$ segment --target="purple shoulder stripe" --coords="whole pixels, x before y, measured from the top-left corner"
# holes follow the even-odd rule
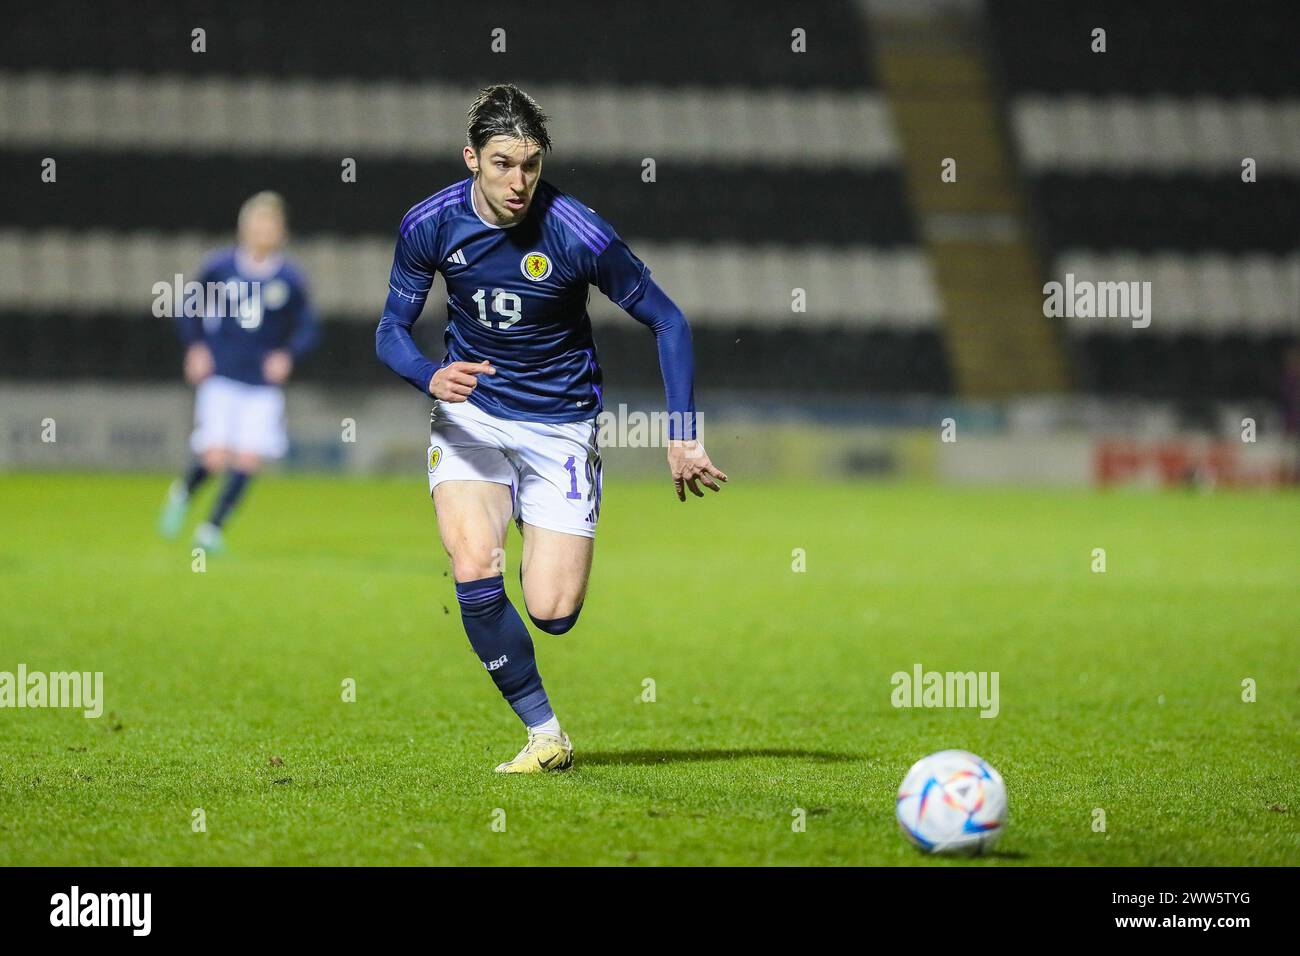
[[[576,209],[573,204],[563,197],[556,196],[551,207],[559,219],[567,225],[598,256],[610,243],[609,237],[587,220]]]
[[[431,206],[425,205],[412,219],[410,214],[402,221],[401,236],[405,236],[422,222],[444,209],[459,203],[464,197],[464,191],[463,186],[459,191],[449,195],[441,197],[440,201]]]
[[[410,218],[413,214],[417,214],[426,207],[439,201],[448,196],[453,192],[464,189],[465,181],[460,181],[442,189],[431,196],[418,203],[408,211],[407,218]]]
[[[463,198],[465,183],[459,182],[442,190],[413,207],[402,220],[400,231],[404,236],[414,224],[414,220],[418,218],[424,218],[424,214],[435,207],[442,208],[449,200]]]
[[[567,197],[557,195],[555,199],[555,205],[567,211],[591,239],[603,247],[609,243],[609,237],[588,218],[587,211],[577,203]]]
[[[579,222],[572,218],[572,215],[553,205],[552,210],[558,219],[565,223],[574,234],[589,248],[598,256],[606,247],[594,241],[583,231]]]

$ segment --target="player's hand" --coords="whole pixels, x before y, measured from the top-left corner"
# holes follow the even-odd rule
[[[185,380],[191,385],[197,385],[212,374],[214,370],[214,361],[211,353],[207,346],[201,342],[192,344],[185,353],[183,368]]]
[[[697,485],[701,484],[717,493],[720,489],[714,478],[725,483],[728,479],[722,471],[713,465],[702,444],[695,440],[674,440],[669,443],[667,458],[679,501],[685,501],[685,489],[689,488],[692,494],[697,497],[705,496]]]
[[[274,385],[281,385],[288,379],[293,367],[293,360],[291,355],[288,351],[281,349],[270,351],[265,357],[263,363],[263,374],[268,383]]]
[[[438,400],[449,402],[464,402],[477,385],[477,376],[481,374],[495,375],[495,370],[487,360],[475,363],[457,361],[441,368],[433,375],[428,387],[429,393]]]

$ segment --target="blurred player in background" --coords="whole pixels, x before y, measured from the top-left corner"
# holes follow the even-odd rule
[[[192,495],[210,476],[225,472],[225,480],[208,518],[195,530],[195,543],[214,553],[223,548],[222,528],[265,459],[281,458],[287,449],[283,387],[298,360],[313,347],[319,334],[301,271],[281,254],[288,237],[286,204],[276,192],[261,192],[248,199],[239,210],[237,246],[214,253],[205,264],[198,281],[206,288],[214,282],[244,290],[222,301],[234,303],[233,307],[206,311],[202,318],[177,315],[178,332],[186,348],[183,371],[187,382],[197,387],[191,448],[195,456],[185,474],[171,485],[160,518],[160,532],[169,539],[180,534]]]
[[[532,99],[512,84],[486,88],[470,108],[464,159],[472,175],[413,206],[401,223],[386,305],[375,337],[378,357],[418,390],[434,397],[427,473],[443,544],[450,557],[464,626],[474,651],[528,731],[528,743],[515,758],[496,767],[502,773],[558,771],[570,767],[574,753],[543,688],[529,631],[505,594],[502,557],[509,523],[514,519],[524,539],[520,578],[528,614],[539,630],[559,635],[574,627],[585,599],[601,497],[601,461],[596,439],[602,380],[586,304],[591,284],[655,333],[669,411],[668,463],[679,499],[726,480],[696,439],[691,334],[685,318],[613,229],[591,209],[540,179],[543,155],[550,147],[545,116]],[[444,275],[448,297],[447,354],[437,366],[416,347],[410,330],[424,307],[436,271]]]

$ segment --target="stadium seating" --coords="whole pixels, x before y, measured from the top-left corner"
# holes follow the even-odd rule
[[[663,0],[652,6],[607,3],[594,18],[589,4],[557,0],[542,5],[524,0],[443,6],[410,0],[387,3],[380,8],[339,0],[293,0],[242,6],[236,12],[208,0],[136,0],[127,18],[109,6],[54,0],[13,11],[0,38],[0,61],[13,70],[46,70],[67,64],[70,56],[80,68],[103,74],[129,73],[422,80],[442,78],[468,84],[500,82],[504,70],[515,78],[582,84],[727,87],[746,84],[782,88],[865,88],[871,86],[872,69],[858,42],[860,26],[854,4],[844,3],[757,4],[743,0]],[[792,25],[807,30],[815,56],[778,56],[789,48]],[[207,54],[191,53],[191,30],[205,28]],[[505,52],[492,53],[493,30],[504,30]],[[583,56],[557,56],[555,51],[579,48]]]
[[[1251,96],[1281,97],[1295,94],[1294,41],[1300,22],[1300,11],[1290,0],[1256,0],[1246,5],[1227,3],[1188,4],[1182,0],[1146,0],[1140,4],[1118,0],[1095,0],[1066,4],[1043,3],[1038,0],[986,0],[989,19],[1009,88],[1017,92],[1130,96],[1185,95],[1193,93],[1226,97]],[[1090,51],[1093,29],[1106,29],[1107,45],[1104,55]]]
[[[1008,116],[1027,183],[1027,196],[1053,279],[1144,280],[1152,282],[1153,314],[1149,329],[1134,329],[1127,322],[1095,319],[1066,320],[1078,377],[1084,390],[1195,401],[1276,397],[1285,345],[1300,336],[1300,111],[1293,43],[1300,12],[1294,3],[1198,5],[1192,18],[1184,4],[1163,0],[1150,3],[1094,2],[1066,6],[1013,0],[992,0],[988,5],[991,33],[1006,88]],[[1106,30],[1106,52],[1091,51],[1093,29]],[[1243,160],[1254,160],[1255,182],[1243,182]]]
[[[178,351],[164,322],[149,315],[153,282],[192,272],[208,248],[230,241],[237,205],[256,189],[277,188],[290,202],[294,256],[305,264],[325,324],[322,346],[300,372],[308,379],[365,383],[392,381],[372,356],[373,327],[383,301],[396,224],[409,206],[467,173],[459,160],[465,108],[478,85],[508,77],[531,91],[554,118],[546,177],[606,216],[646,261],[693,322],[702,385],[733,388],[798,375],[799,335],[821,342],[821,372],[803,387],[824,391],[945,392],[951,390],[930,269],[919,249],[889,113],[876,89],[861,14],[853,3],[800,3],[783,8],[730,1],[707,5],[673,0],[652,10],[612,4],[595,20],[571,3],[510,3],[443,16],[422,3],[398,3],[387,18],[351,3],[292,2],[245,8],[233,19],[206,2],[144,0],[130,21],[56,2],[41,12],[18,12],[0,46],[0,249],[15,280],[0,287],[4,341],[24,343],[0,352],[0,376],[59,374],[45,364],[71,352],[63,371],[118,379],[174,377]],[[611,386],[658,387],[659,377],[647,331],[594,295],[590,304]],[[438,354],[444,311],[435,303],[417,328],[422,345]],[[58,183],[36,187],[33,175],[46,155],[58,158]],[[806,30],[809,53],[791,53],[791,29]],[[357,182],[341,183],[342,158],[357,160]],[[191,52],[191,29],[206,28],[206,53]],[[495,27],[505,27],[506,54],[490,52]],[[579,38],[591,55],[555,57]],[[792,310],[795,288],[806,293],[806,312]],[[295,42],[301,25],[310,24],[311,44]]]
[[[339,167],[308,156],[251,157],[165,152],[142,154],[81,148],[59,151],[59,189],[30,189],[30,170],[39,168],[42,151],[27,148],[0,151],[0,187],[7,201],[6,226],[25,228],[108,228],[131,231],[190,229],[217,234],[231,230],[238,203],[266,182],[278,183],[290,206],[296,236],[353,235],[390,236],[406,210],[431,191],[430,184],[446,184],[468,175],[456,156],[433,161],[393,158],[362,159],[357,183],[347,185],[347,201],[320,202],[339,190]],[[734,242],[756,237],[794,244],[849,241],[879,249],[916,244],[901,178],[894,167],[867,168],[854,173],[854,189],[863,193],[861,203],[830,202],[825,198],[843,188],[843,169],[772,167],[755,162],[729,168],[725,177],[716,166],[667,167],[656,184],[642,184],[637,161],[600,162],[578,159],[546,173],[546,178],[606,215],[621,232],[646,239]],[[116,189],[103,190],[103,181],[114,182]]]
[[[275,188],[290,201],[295,256],[305,263],[325,325],[322,348],[300,371],[308,379],[370,383],[392,381],[370,354],[397,222],[408,207],[466,172],[458,159],[465,106],[479,84],[509,77],[533,92],[554,117],[546,177],[610,219],[688,313],[697,336],[702,383],[730,388],[782,380],[814,341],[824,354],[811,390],[951,393],[954,341],[973,334],[939,295],[925,235],[957,217],[919,219],[890,101],[877,76],[862,3],[703,4],[671,0],[650,10],[611,3],[597,19],[566,0],[539,7],[517,0],[445,13],[413,0],[392,5],[386,17],[355,3],[291,1],[226,12],[208,0],[141,0],[130,19],[104,8],[56,0],[13,11],[0,42],[0,377],[63,373],[118,379],[173,378],[177,345],[149,311],[152,283],[194,270],[206,250],[231,241],[235,209],[254,190]],[[1074,384],[1086,392],[1202,399],[1268,396],[1280,374],[1281,347],[1300,333],[1300,105],[1289,43],[1300,7],[1274,0],[1187,17],[1173,0],[1137,5],[1108,0],[1064,7],[1025,0],[987,0],[986,46],[1014,153],[1006,179],[1009,208],[1022,204],[1047,277],[1151,280],[1155,312],[1150,330],[1080,319],[1061,321]],[[595,295],[590,305],[612,387],[656,388],[659,380],[646,332]],[[417,330],[426,348],[438,353],[442,310],[433,305]],[[44,158],[58,160],[57,183],[38,181]],[[808,53],[790,52],[792,28],[806,30]],[[1107,53],[1090,52],[1095,27],[1107,29]],[[191,30],[207,29],[205,53],[191,51]],[[343,159],[357,160],[357,182],[341,182]],[[1242,158],[1255,161],[1257,182],[1241,181]],[[506,53],[491,52],[496,28],[505,29]],[[793,311],[794,289],[805,290],[807,311]],[[554,56],[581,43],[589,56]]]

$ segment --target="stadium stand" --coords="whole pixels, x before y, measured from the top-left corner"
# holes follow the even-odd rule
[[[530,0],[497,0],[490,4],[444,7],[412,0],[385,4],[382,11],[346,0],[292,0],[241,7],[236,15],[214,0],[136,0],[127,18],[110,5],[87,5],[71,0],[55,0],[14,11],[0,40],[0,61],[19,71],[62,69],[71,57],[77,68],[100,74],[128,73],[402,81],[453,80],[469,85],[501,81],[503,68],[515,79],[590,85],[727,88],[866,89],[873,85],[871,65],[857,41],[862,30],[858,10],[850,3],[755,4],[746,0],[663,0],[652,7],[609,3],[593,18],[590,5],[576,0],[551,0],[543,8]],[[816,38],[802,58],[776,55],[789,48],[792,23]],[[195,26],[208,29],[208,56],[191,55],[189,37]],[[489,53],[488,42],[496,28],[505,30],[505,55]],[[582,46],[582,57],[557,57],[554,52]],[[310,26],[311,44],[298,42],[305,26]]]
[[[1267,397],[1279,394],[1284,348],[1300,334],[1300,78],[1296,70],[1293,43],[1300,12],[1294,3],[1204,4],[1189,18],[1185,5],[1162,0],[1149,3],[1092,2],[1065,7],[1015,0],[992,0],[986,7],[1031,210],[1053,278],[1151,281],[1154,318],[1148,330],[1090,318],[1067,321],[1074,359],[1084,391],[1200,401]],[[1107,51],[1091,52],[1093,29],[1106,30]],[[1256,182],[1243,182],[1243,160],[1254,160]]]
[[[693,322],[701,384],[740,388],[796,376],[811,390],[947,393],[952,389],[929,262],[918,244],[889,111],[877,89],[860,9],[848,2],[771,7],[735,2],[704,5],[673,0],[653,12],[613,4],[597,23],[575,4],[505,4],[443,17],[412,1],[385,19],[352,4],[294,2],[254,8],[220,20],[210,3],[143,3],[130,21],[64,4],[17,15],[0,52],[0,258],[13,278],[0,287],[0,374],[24,379],[52,375],[161,380],[175,377],[178,349],[148,311],[152,283],[192,271],[205,250],[228,240],[238,202],[257,189],[277,188],[292,206],[293,255],[306,265],[325,324],[323,345],[301,372],[305,380],[366,384],[389,380],[372,355],[373,324],[382,305],[395,227],[407,207],[462,176],[463,113],[477,85],[507,77],[530,90],[553,116],[554,150],[544,175],[607,216],[651,267]],[[594,294],[591,303],[602,360],[612,387],[657,387],[658,375],[648,334]],[[423,347],[437,355],[445,311],[432,303],[416,330]],[[806,55],[789,55],[791,16],[813,38]],[[586,36],[592,56],[558,60],[549,51]],[[32,188],[45,156],[58,158],[58,183]],[[190,52],[190,30],[211,22],[205,55]],[[819,371],[811,379],[800,371],[807,344],[818,347]],[[357,159],[357,182],[342,184],[339,165],[345,156]],[[496,27],[505,27],[506,54],[488,52]],[[313,24],[312,45],[294,43],[296,25]],[[806,291],[807,312],[792,311],[794,289]],[[655,160],[654,182],[643,182],[644,160]]]
[[[412,204],[462,175],[463,111],[478,85],[508,78],[531,90],[554,117],[546,177],[603,213],[642,256],[692,320],[702,387],[763,388],[788,380],[816,392],[992,396],[1065,390],[1196,402],[1276,396],[1284,351],[1300,330],[1300,86],[1290,45],[1300,8],[1274,0],[1186,12],[1176,2],[1045,4],[1024,0],[926,0],[969,17],[959,44],[938,28],[886,37],[887,0],[777,5],[669,0],[649,10],[614,4],[597,20],[572,2],[488,4],[447,15],[414,0],[393,4],[385,18],[356,3],[288,1],[227,14],[210,0],[142,0],[131,12],[58,0],[14,10],[0,44],[0,378],[175,380],[180,348],[150,311],[152,283],[194,271],[204,251],[230,241],[237,204],[256,189],[276,188],[290,200],[295,256],[306,264],[325,323],[322,347],[300,371],[306,381],[369,385],[391,381],[371,352],[397,221]],[[1078,318],[1041,323],[1041,283],[1064,277],[1151,280],[1155,314],[1148,330]],[[647,332],[592,295],[597,341],[612,389],[659,387]],[[425,350],[439,354],[444,310],[432,303],[416,330]],[[941,184],[937,160],[960,146],[962,176]],[[807,53],[788,54],[793,24],[807,31]],[[39,182],[44,158],[57,159],[57,183]],[[1107,52],[1090,52],[1091,30],[1107,29]],[[194,28],[206,28],[207,53],[190,51]],[[357,182],[341,182],[343,159],[357,160]],[[1257,163],[1257,182],[1241,181],[1243,157]],[[495,29],[505,29],[506,53],[489,52]],[[807,292],[807,312],[791,311],[793,289]],[[591,55],[555,57],[579,39]],[[810,379],[802,359],[812,348],[819,363]],[[312,43],[294,42],[302,24],[311,24]]]

